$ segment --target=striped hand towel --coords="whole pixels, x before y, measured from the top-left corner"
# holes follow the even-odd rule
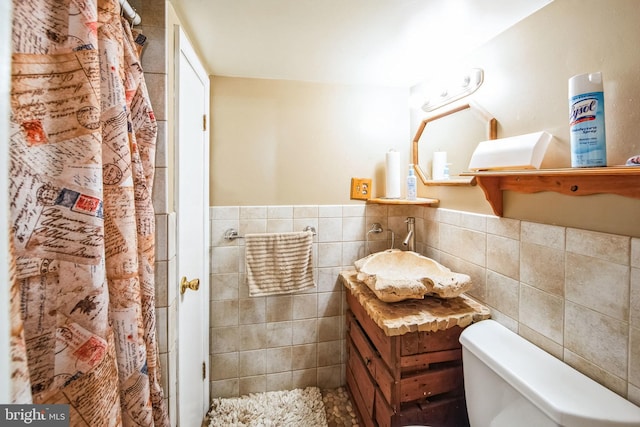
[[[247,279],[250,296],[262,296],[292,293],[314,287],[313,274],[312,252],[313,232],[292,232],[290,233],[250,234],[245,235],[246,248],[245,255],[246,259]]]

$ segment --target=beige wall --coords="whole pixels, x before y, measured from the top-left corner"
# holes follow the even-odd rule
[[[565,154],[565,167],[569,166],[569,145],[567,80],[570,76],[587,72],[602,71],[604,79],[608,165],[620,165],[631,155],[640,154],[640,139],[637,132],[640,113],[636,103],[640,100],[640,56],[636,53],[640,38],[640,3],[634,0],[601,1],[597,0],[557,0],[503,33],[459,62],[459,68],[480,67],[485,70],[485,83],[471,98],[493,114],[499,122],[498,138],[545,130],[555,136],[555,142]],[[640,236],[640,201],[611,195],[571,197],[551,193],[525,194],[505,192],[505,217]],[[419,195],[440,198],[442,207],[485,213],[491,213],[480,188],[466,189],[438,187],[419,188]],[[412,133],[425,115],[412,111]]]
[[[213,206],[238,205],[324,204],[360,203],[349,201],[350,177],[370,177],[374,179],[374,195],[384,196],[384,153],[390,148],[399,149],[408,165],[412,138],[418,123],[425,115],[408,109],[408,94],[404,89],[320,84],[269,80],[246,79],[215,76],[212,86],[211,202]],[[582,72],[602,71],[605,79],[606,121],[609,165],[622,164],[629,156],[640,153],[640,142],[635,131],[640,114],[634,103],[640,96],[640,57],[634,53],[640,40],[640,4],[633,0],[606,2],[595,0],[556,0],[456,63],[460,68],[476,66],[485,69],[485,83],[471,98],[495,116],[499,123],[498,136],[505,137],[544,130],[553,134],[568,167],[569,137],[567,119],[567,79]],[[505,196],[505,216],[513,218],[640,236],[640,201],[612,195],[569,197],[553,193],[523,194],[507,192]],[[418,195],[439,198],[443,207],[482,213],[492,213],[480,188],[420,187]],[[436,58],[433,72],[440,71]]]
[[[338,204],[349,203],[350,177],[366,177],[374,179],[374,194],[384,195],[384,163],[386,151],[392,148],[402,152],[405,165],[409,162],[408,144],[409,138],[408,89],[318,84],[314,83],[222,77],[212,78],[212,105],[211,190],[210,199],[213,206],[236,205]]]

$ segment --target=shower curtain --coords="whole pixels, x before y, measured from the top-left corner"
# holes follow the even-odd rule
[[[155,332],[154,274],[155,221],[151,198],[157,128],[139,60],[140,48],[127,21],[121,17],[118,0],[13,0],[12,69],[9,191],[13,242],[11,304],[12,397],[14,403],[69,404],[71,426],[164,426],[169,424],[159,377],[160,370]]]

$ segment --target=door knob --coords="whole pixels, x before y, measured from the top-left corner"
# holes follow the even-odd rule
[[[189,289],[196,291],[199,289],[199,280],[198,278],[188,281],[186,277],[183,276],[180,283],[180,294],[184,294],[188,288]]]

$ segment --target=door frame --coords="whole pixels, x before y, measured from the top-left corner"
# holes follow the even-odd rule
[[[209,406],[210,394],[210,357],[209,326],[210,322],[209,309],[210,282],[209,277],[210,241],[209,206],[209,146],[210,142],[209,123],[210,94],[209,89],[209,77],[192,45],[180,25],[174,25],[174,97],[175,101],[174,122],[174,157],[173,164],[174,170],[173,185],[175,196],[173,201],[177,219],[179,196],[179,138],[180,126],[179,119],[180,115],[179,94],[180,72],[180,54],[184,55],[202,81],[205,88],[205,104],[204,108],[205,120],[205,141],[203,161],[203,189],[204,211],[202,215],[204,235],[203,250],[205,257],[203,264],[203,274],[200,278],[200,286],[199,293],[204,301],[203,308],[203,321],[206,326],[202,338],[205,350],[204,361],[206,365],[203,394],[203,419]],[[180,265],[179,260],[180,254],[176,252],[176,267],[175,276],[172,283],[176,286],[177,296],[176,302],[177,308],[175,331],[178,341],[176,348],[177,356],[176,361],[177,379],[176,390],[177,422],[180,426],[180,397],[179,393],[181,384],[179,367],[180,351],[179,337],[180,329],[180,307],[181,303],[180,284]],[[180,220],[176,219],[176,248],[179,248],[180,231],[178,225]],[[189,387],[189,384],[182,384],[183,387]]]
[[[9,104],[11,84],[11,57],[12,1],[0,2],[0,141],[7,141],[0,149],[0,188],[8,188],[9,116]],[[0,326],[0,349],[4,349],[0,353],[0,403],[9,403],[11,399],[10,350],[10,297],[9,266],[11,262],[9,254],[9,238],[8,227],[4,226],[0,228]],[[10,219],[8,193],[0,201],[0,223],[9,224]]]

